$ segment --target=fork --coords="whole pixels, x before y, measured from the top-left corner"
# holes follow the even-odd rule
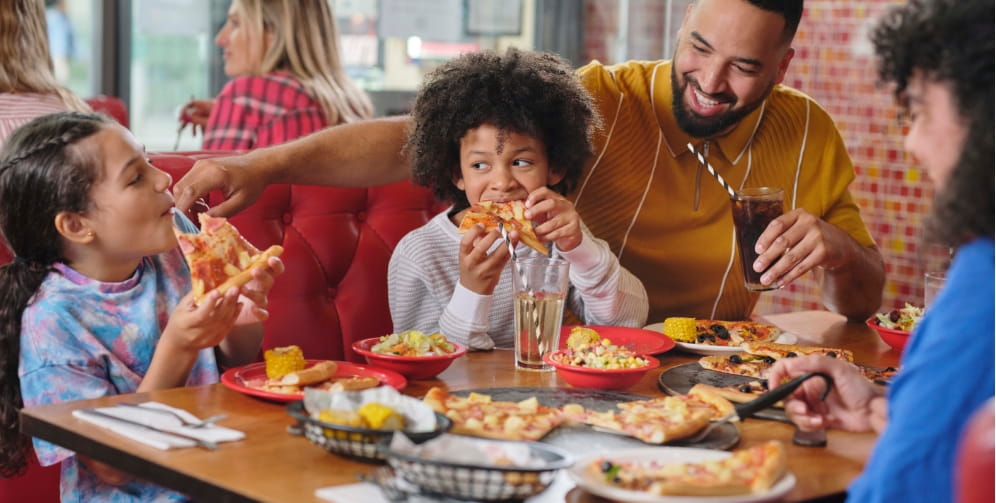
[[[179,420],[184,427],[195,428],[201,428],[212,424],[220,420],[227,418],[227,414],[220,414],[198,421],[189,421],[179,414],[167,409],[156,408],[152,407],[144,407],[139,404],[123,402],[115,405],[126,407],[137,408],[145,411],[149,411],[167,414]]]
[[[691,437],[686,437],[682,442],[695,443],[704,439],[716,428],[727,423],[740,419],[745,419],[755,413],[767,408],[788,396],[807,380],[813,377],[820,377],[825,381],[826,387],[820,397],[821,402],[826,397],[833,385],[833,379],[827,374],[817,372],[801,374],[753,400],[740,404],[735,405],[733,412],[717,420],[711,422],[704,428]]]

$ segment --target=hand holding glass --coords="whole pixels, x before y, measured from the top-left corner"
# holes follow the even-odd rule
[[[760,279],[764,271],[758,272],[754,271],[753,265],[758,256],[755,248],[757,240],[771,222],[783,214],[783,192],[782,188],[765,187],[747,188],[737,191],[731,202],[738,246],[746,289],[753,291],[763,291],[777,289],[776,285],[765,285],[761,283]]]

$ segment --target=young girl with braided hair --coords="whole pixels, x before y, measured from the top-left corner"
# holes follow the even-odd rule
[[[253,272],[254,280],[244,287],[211,293],[196,305],[191,294],[190,272],[174,237],[173,225],[186,232],[197,232],[190,220],[174,210],[170,175],[150,165],[142,147],[126,129],[101,115],[61,113],[39,117],[14,131],[0,156],[0,230],[15,259],[0,269],[0,476],[16,475],[25,465],[28,441],[18,430],[19,408],[111,395],[217,382],[220,367],[252,362],[260,347],[266,295],[284,266],[275,258]],[[55,445],[36,439],[33,447],[42,466],[62,462],[61,496],[63,501],[179,501],[186,497],[131,477]]]

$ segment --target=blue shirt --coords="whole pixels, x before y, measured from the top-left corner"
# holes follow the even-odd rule
[[[848,501],[863,502],[943,502],[952,500],[957,445],[970,415],[994,394],[994,245],[991,239],[977,239],[959,249],[947,276],[946,284],[915,331],[903,355],[900,370],[888,392],[888,425],[878,440],[863,473],[849,488]]]
[[[121,282],[109,283],[96,281],[59,262],[46,277],[22,317],[19,377],[25,407],[135,392],[147,372],[158,341],[171,313],[191,287],[189,270],[178,247],[167,252],[145,258],[131,277]],[[120,486],[105,484],[78,460],[72,451],[35,438],[34,449],[40,463],[46,466],[61,462],[61,501],[66,502],[98,501],[114,503],[135,502],[186,501],[185,496],[139,480]],[[187,380],[188,386],[218,382],[218,372],[213,350],[208,348],[201,351]],[[197,232],[196,227],[184,217],[178,216],[175,223],[185,232]]]

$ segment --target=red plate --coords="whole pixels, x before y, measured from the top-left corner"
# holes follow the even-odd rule
[[[657,354],[665,352],[673,348],[675,344],[673,340],[660,333],[638,328],[610,326],[581,325],[594,330],[603,338],[608,338],[613,344],[627,347],[638,354]],[[570,331],[577,326],[562,326],[559,347],[565,349]]]
[[[222,384],[236,391],[253,396],[279,402],[290,402],[304,399],[303,393],[276,393],[256,388],[251,386],[261,384],[266,381],[265,362],[258,362],[230,369],[221,376]],[[365,376],[377,377],[383,385],[391,386],[400,391],[407,387],[407,379],[402,375],[390,370],[341,361],[336,361],[338,368],[334,377]],[[311,366],[323,360],[307,360],[307,366]]]

